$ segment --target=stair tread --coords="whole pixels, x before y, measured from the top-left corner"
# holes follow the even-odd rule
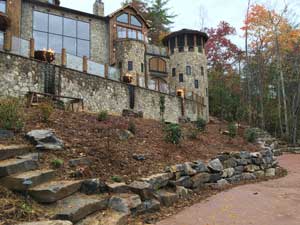
[[[37,190],[35,191],[44,190],[56,190],[57,188],[61,188],[66,187],[73,184],[77,183],[81,183],[83,181],[66,180],[61,180],[59,181],[53,181],[42,184],[30,189],[31,190]]]
[[[46,173],[55,172],[55,170],[47,169],[43,169],[39,170],[35,170],[19,173],[11,175],[10,176],[10,177],[20,179],[30,179],[30,178],[39,176]]]
[[[38,164],[37,161],[29,157],[25,157],[21,159],[16,158],[3,160],[4,161],[0,161],[0,177],[3,177],[18,173],[37,169],[38,168]]]

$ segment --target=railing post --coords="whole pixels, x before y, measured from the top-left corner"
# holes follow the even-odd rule
[[[62,49],[61,58],[61,64],[64,68],[66,66],[67,62],[67,58],[66,49],[64,48]]]
[[[104,70],[105,74],[104,73],[106,79],[107,78],[108,78],[109,69],[109,65],[107,64],[105,64],[105,72]]]
[[[35,56],[35,43],[34,39],[30,39],[30,58],[34,58]]]
[[[88,67],[88,61],[87,56],[83,56],[83,66],[82,64],[83,69],[82,67],[84,73],[87,73]]]
[[[12,35],[11,31],[6,31],[4,35],[4,50],[7,51],[11,51],[12,49]]]

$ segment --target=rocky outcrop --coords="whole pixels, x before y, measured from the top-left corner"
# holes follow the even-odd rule
[[[32,130],[26,134],[27,139],[33,143],[36,147],[37,149],[46,150],[62,150],[64,146],[63,141],[57,138],[53,132],[54,131],[46,130]]]

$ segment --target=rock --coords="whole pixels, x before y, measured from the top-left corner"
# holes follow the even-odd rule
[[[108,196],[88,196],[82,195],[76,194],[78,195],[73,195],[64,199],[58,203],[58,205],[56,208],[57,211],[54,217],[56,219],[67,220],[71,221],[75,223],[89,215],[97,211],[103,210],[107,208],[108,204]]]
[[[192,176],[198,173],[197,172],[197,171],[192,168],[192,164],[190,163],[184,163],[184,175],[191,176]]]
[[[244,166],[248,164],[248,160],[246,159],[236,159],[236,161],[239,167],[240,166]]]
[[[77,225],[127,225],[128,223],[128,215],[125,213],[119,212],[112,210],[108,210],[100,212],[99,212],[94,215],[88,217],[76,224]]]
[[[141,181],[134,181],[128,186],[130,191],[132,191],[134,193],[139,195],[143,201],[151,199],[153,195],[152,196],[153,192],[150,185],[149,183]]]
[[[226,179],[222,179],[217,181],[218,189],[223,189],[231,185],[229,183]]]
[[[254,174],[257,178],[263,178],[265,176],[265,172],[261,170],[257,171],[255,171]]]
[[[157,174],[150,176],[146,178],[141,178],[141,181],[144,181],[150,184],[151,185],[151,189],[155,189],[156,190],[166,186],[167,185],[169,181],[173,176],[171,173],[160,173],[162,174]]]
[[[141,111],[136,112],[132,110],[126,109],[125,108],[122,112],[122,116],[125,117],[130,117],[139,118],[143,118],[143,112]]]
[[[209,182],[211,183],[215,183],[219,180],[222,179],[222,173],[224,172],[219,172],[221,173],[216,173],[210,174]]]
[[[282,176],[286,174],[288,172],[286,170],[281,167],[276,167],[275,170],[275,175],[278,176]]]
[[[224,169],[223,172],[222,177],[224,178],[228,178],[233,176],[235,171],[234,168],[226,168],[228,169]]]
[[[189,197],[192,192],[192,191],[186,188],[181,186],[177,186],[176,189],[176,193],[178,198],[181,199],[185,199]]]
[[[172,192],[170,192],[162,189],[157,191],[154,194],[155,198],[163,205],[167,207],[169,207],[176,203],[176,202],[178,199],[177,194]]]
[[[36,148],[44,150],[62,150],[64,146],[63,142],[55,136],[53,132],[49,130],[34,130],[27,133],[26,136],[32,143],[36,145]]]
[[[209,172],[209,171],[206,165],[200,160],[197,161],[196,160],[192,166],[193,169],[196,170],[197,173],[205,172]]]
[[[256,157],[254,158],[252,158],[252,163],[258,166],[259,166],[264,163],[262,158],[258,157],[260,158]]]
[[[165,172],[170,173],[184,172],[185,166],[184,168],[184,164],[176,164],[178,165],[174,165],[166,167]]]
[[[133,154],[133,159],[137,160],[138,161],[145,161],[146,159],[145,155],[137,154]]]
[[[134,138],[134,134],[128,130],[119,130],[118,133],[119,140],[123,141],[128,140],[132,138]]]
[[[116,194],[118,195],[113,195],[109,201],[109,207],[119,212],[124,212],[122,213],[130,214],[132,209],[133,211],[135,210],[139,207],[141,206],[142,202],[139,196],[135,194]]]
[[[238,166],[235,158],[229,158],[229,159],[223,162],[224,168],[233,168],[237,166]]]
[[[253,173],[253,172],[261,170],[260,169],[260,167],[256,165],[251,164],[246,166],[245,167],[245,172],[249,172]]]
[[[243,159],[250,159],[251,158],[251,154],[249,152],[245,151],[241,151],[240,154],[240,158]]]
[[[210,178],[210,174],[208,173],[203,172],[205,173],[200,173],[192,177],[192,180],[193,184],[192,188],[196,189],[197,188],[204,186],[205,183],[209,182]]]
[[[32,222],[28,222],[17,224],[20,225],[73,225],[73,223],[69,221],[57,220],[52,220],[50,221],[46,221]]]
[[[265,171],[265,176],[268,177],[274,177],[276,174],[276,169],[274,168],[270,168]]]
[[[14,137],[15,135],[13,131],[6,130],[4,129],[0,129],[0,139],[10,139]]]
[[[223,153],[217,156],[216,158],[218,158],[222,163],[227,160],[231,157],[230,153],[224,152],[226,153]]]
[[[256,176],[252,173],[242,173],[241,178],[243,180],[255,180],[256,178]]]
[[[262,151],[261,150],[262,157],[271,157],[272,159],[273,155],[273,151],[270,149]]]
[[[108,188],[106,184],[98,179],[91,179],[87,180],[84,180],[82,183],[80,190],[80,192],[85,194],[88,195],[98,194],[108,192]]]
[[[29,153],[29,152],[32,148],[31,146],[27,145],[10,145],[8,146],[0,146],[0,160],[4,160],[18,156],[23,155]]]
[[[241,174],[244,170],[244,166],[238,166],[234,168],[235,170],[234,174],[237,175],[237,174]]]
[[[42,184],[33,188],[29,189],[29,194],[37,201],[41,203],[52,203],[71,195],[80,189],[82,181],[53,181],[51,182]]]
[[[283,153],[281,149],[277,149],[273,150],[273,152],[274,156],[279,156],[283,155]]]
[[[69,165],[70,167],[85,166],[89,166],[92,162],[92,160],[90,158],[85,157],[81,158],[73,159],[69,160]]]
[[[37,160],[29,159],[24,158],[26,159],[7,159],[9,160],[0,161],[0,177],[8,176],[14,174],[28,171],[33,170],[38,168],[38,163],[35,161]]]
[[[215,172],[222,172],[223,170],[223,166],[220,160],[218,159],[213,159],[215,160],[211,160],[208,164],[208,168]]]
[[[108,188],[108,191],[112,193],[125,193],[129,192],[129,188],[128,185],[127,185],[124,183],[119,183],[115,182],[113,183],[108,183],[106,184]]]
[[[242,180],[242,176],[240,173],[239,175],[235,175],[231,177],[226,179],[229,183],[233,184],[238,183]]]
[[[250,154],[251,158],[262,158],[262,156],[260,152],[251,152]]]
[[[179,179],[174,181],[170,181],[170,184],[174,186],[181,186],[187,188],[192,188],[193,184],[193,182],[190,176],[183,176],[185,177],[180,177]]]
[[[149,213],[154,213],[160,211],[160,202],[154,199],[149,199],[151,200],[147,200],[143,202],[142,202],[141,206],[137,208],[137,210],[132,213],[135,215],[137,215]]]

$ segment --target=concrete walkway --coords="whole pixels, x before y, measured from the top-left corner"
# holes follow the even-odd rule
[[[280,179],[271,181],[237,187],[227,191],[218,194],[201,203],[195,205],[184,210],[180,213],[156,224],[159,225],[300,225],[300,155],[284,155],[279,158],[280,165],[288,170],[289,174],[285,177]]]

